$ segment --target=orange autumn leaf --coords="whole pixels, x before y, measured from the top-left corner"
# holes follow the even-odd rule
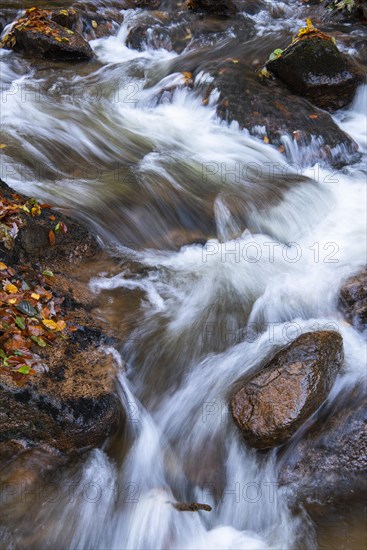
[[[54,330],[59,331],[61,331],[65,329],[66,328],[66,324],[65,321],[61,320],[56,323],[57,328]]]
[[[316,114],[312,114],[308,116],[310,117],[309,118],[313,119],[317,119],[318,117],[318,115]]]
[[[0,271],[5,270],[7,269],[6,263],[5,265],[3,262],[0,262]]]
[[[53,230],[50,230],[49,233],[49,240],[50,246],[54,246],[56,243],[56,239],[55,234]]]
[[[48,319],[50,315],[50,310],[47,306],[43,308],[42,309],[41,314],[44,319]]]

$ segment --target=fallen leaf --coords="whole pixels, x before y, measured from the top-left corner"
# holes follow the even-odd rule
[[[26,324],[24,318],[17,316],[15,320],[16,325],[21,329],[24,330],[26,328]]]
[[[92,26],[94,29],[98,27],[98,25],[96,21],[94,20],[91,21],[92,25]]]
[[[57,323],[54,321],[49,319],[46,319],[42,320],[42,322],[48,329],[52,330],[56,330],[57,328]]]
[[[66,328],[66,324],[65,321],[61,320],[56,323],[56,328],[55,330],[57,331],[61,331],[65,329]]]
[[[0,143],[0,149],[3,149],[7,147],[7,145],[3,143]]]
[[[18,293],[18,288],[13,284],[10,283],[5,286],[5,291],[9,293],[10,294],[14,294]]]
[[[309,118],[313,119],[317,119],[318,117],[318,115],[316,114],[312,114],[308,116],[310,117]]]
[[[22,313],[31,317],[32,317],[37,314],[37,311],[36,310],[29,301],[25,300],[23,300],[15,307]]]
[[[0,262],[0,271],[5,270],[7,269],[6,263],[5,265],[3,262]]]
[[[31,296],[33,299],[38,300],[40,299],[40,295],[36,293],[32,293]]]
[[[269,144],[270,141],[268,137],[266,135],[263,139],[263,140],[265,144]]]
[[[31,336],[31,340],[32,340],[37,343],[40,347],[46,347],[47,344],[46,343],[42,338],[35,336]]]
[[[24,365],[20,367],[17,372],[19,372],[19,373],[27,375],[30,374],[30,370],[29,366],[25,365]]]
[[[56,242],[56,239],[55,234],[53,230],[50,230],[49,233],[49,240],[50,246],[55,246]]]

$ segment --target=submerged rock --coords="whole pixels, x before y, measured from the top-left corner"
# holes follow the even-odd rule
[[[287,487],[288,499],[294,505],[306,506],[313,513],[320,511],[320,507],[331,506],[344,507],[347,501],[365,501],[366,487],[367,453],[367,406],[364,386],[344,390],[335,398],[332,404],[322,409],[302,437],[286,448],[279,458],[279,479],[281,484]]]
[[[364,330],[367,326],[367,268],[361,272],[347,279],[340,289],[339,300],[340,307],[344,313],[347,320],[359,330]]]
[[[219,0],[215,1],[209,0],[187,0],[187,7],[192,10],[223,17],[229,17],[237,13],[238,10],[232,0]]]
[[[327,396],[334,382],[343,360],[343,341],[339,333],[331,331],[321,331],[314,333],[306,333],[297,338],[291,345],[277,353],[266,367],[246,382],[231,400],[231,407],[234,418],[250,446],[260,449],[270,448],[285,443],[321,405]]]
[[[347,106],[352,100],[357,88],[364,80],[364,72],[351,58],[340,52],[332,40],[322,37],[316,32],[307,35],[303,38],[297,40],[286,49],[280,56],[266,63],[268,70],[285,83],[289,89],[298,94],[305,97],[320,108],[332,111]]]
[[[65,26],[58,23],[53,20],[54,13],[50,10],[43,10],[36,8],[31,8],[26,11],[24,16],[17,20],[8,34],[4,38],[2,43],[4,48],[11,49],[17,52],[24,52],[29,55],[44,58],[59,59],[65,61],[69,61],[88,60],[94,57],[93,51],[86,40],[78,33]],[[65,13],[59,13],[59,17],[55,14],[56,19],[71,27],[76,20],[76,15],[73,10],[58,10]]]

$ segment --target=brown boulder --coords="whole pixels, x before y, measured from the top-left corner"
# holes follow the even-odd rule
[[[334,382],[343,360],[343,343],[341,335],[332,331],[321,331],[314,333],[306,333],[297,338],[291,345],[277,353],[266,367],[246,382],[231,400],[232,413],[237,424],[244,434],[246,440],[250,446],[260,449],[270,448],[285,443],[320,406],[327,396]]]
[[[367,268],[361,272],[347,279],[344,283],[340,290],[339,299],[339,303],[340,307],[344,313],[347,320],[359,330],[364,330],[367,326]]]
[[[358,86],[364,81],[365,75],[363,70],[348,56],[340,52],[332,40],[321,37],[315,32],[292,44],[277,58],[266,63],[268,70],[285,83],[289,89],[297,94],[305,97],[318,107],[332,111],[346,106],[351,102]]]
[[[19,52],[24,52],[29,55],[44,58],[59,59],[65,61],[69,61],[88,60],[94,57],[93,51],[86,40],[78,33],[52,20],[53,12],[49,10],[43,10],[36,8],[31,8],[25,12],[25,15],[16,21],[9,33],[3,39],[3,47]],[[60,14],[59,20],[72,27],[73,22],[76,17],[75,10],[63,10],[65,14]]]

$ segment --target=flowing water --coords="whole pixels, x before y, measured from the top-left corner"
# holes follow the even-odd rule
[[[365,156],[358,163],[339,170],[317,165],[304,167],[302,150],[285,135],[286,156],[233,124],[229,126],[217,119],[215,88],[206,105],[195,90],[212,79],[204,69],[196,75],[194,88],[184,86],[188,55],[200,62],[224,45],[232,53],[237,34],[234,28],[219,32],[218,43],[206,48],[194,43],[181,54],[148,43],[141,52],[125,46],[128,30],[141,15],[140,10],[124,10],[124,21],[117,35],[92,41],[97,60],[86,65],[72,65],[29,61],[1,49],[3,89],[2,120],[6,145],[1,178],[18,190],[55,203],[93,228],[115,260],[113,266],[103,266],[89,284],[101,298],[105,315],[121,328],[123,344],[120,350],[105,349],[119,362],[119,393],[127,418],[118,435],[101,448],[87,453],[56,477],[57,496],[44,495],[35,506],[17,502],[17,510],[9,508],[4,536],[5,547],[16,548],[24,543],[33,548],[166,549],[285,549],[317,547],[317,533],[306,513],[295,516],[278,481],[276,453],[258,453],[246,447],[228,412],[229,396],[237,379],[259,368],[268,356],[303,332],[325,328],[340,330],[344,340],[346,362],[329,399],[334,399],[350,385],[364,381],[365,338],[344,322],[337,308],[337,293],[343,280],[363,266],[366,259]],[[307,14],[307,7],[292,2],[264,2],[242,17],[253,25],[257,43],[249,37],[249,55],[252,60],[301,26]],[[335,116],[336,123],[354,138],[365,155],[367,86],[361,86],[351,107]],[[212,512],[180,513],[171,504],[175,502],[200,502],[212,505]],[[354,542],[344,548],[359,549],[364,532],[358,523]],[[358,57],[344,32],[345,49]],[[324,548],[337,548],[332,537]],[[132,320],[127,330],[124,318]]]

